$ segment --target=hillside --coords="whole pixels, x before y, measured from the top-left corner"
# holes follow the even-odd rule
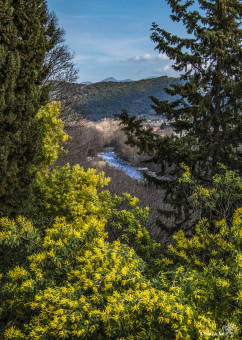
[[[122,109],[126,109],[133,115],[138,115],[142,117],[152,116],[156,113],[150,106],[152,103],[150,96],[154,96],[161,100],[169,100],[172,98],[165,93],[164,89],[169,86],[172,82],[179,81],[179,78],[170,78],[166,76],[157,78],[140,80],[139,81],[121,82],[113,81],[95,83],[87,85],[83,84],[69,84],[68,88],[63,99],[67,102],[69,107],[70,107],[78,113],[83,114],[90,120],[97,121],[103,118],[112,118],[114,114],[118,114]]]

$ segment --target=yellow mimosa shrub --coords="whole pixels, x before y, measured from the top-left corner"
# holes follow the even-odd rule
[[[221,331],[223,326],[229,324],[233,324],[237,334],[242,335],[242,229],[242,207],[235,212],[232,226],[228,226],[224,220],[215,223],[216,232],[213,233],[209,232],[209,224],[206,219],[202,220],[196,227],[195,235],[190,239],[186,237],[182,230],[174,236],[175,245],[169,247],[169,252],[172,254],[173,262],[176,267],[176,271],[173,277],[174,282],[181,287],[184,292],[184,301],[195,306],[194,310],[198,318],[201,311],[211,318],[216,324],[216,330]]]
[[[29,217],[39,225],[48,224],[57,216],[65,217],[67,221],[72,222],[77,218],[81,218],[84,216],[83,212],[86,208],[87,203],[89,211],[86,216],[99,214],[103,218],[107,219],[106,228],[110,235],[115,235],[111,241],[119,239],[124,243],[128,244],[136,250],[137,254],[148,260],[158,246],[150,237],[147,231],[141,227],[140,222],[146,218],[148,213],[148,209],[141,209],[137,207],[138,199],[132,197],[128,194],[123,194],[122,197],[112,197],[108,191],[103,191],[97,194],[100,188],[107,184],[109,180],[102,175],[97,176],[94,170],[90,169],[86,172],[77,165],[72,170],[69,165],[49,171],[48,167],[54,163],[59,154],[63,152],[62,144],[68,141],[68,137],[63,130],[64,126],[60,118],[58,119],[60,104],[59,102],[52,102],[39,110],[36,119],[40,122],[43,138],[42,147],[38,154],[40,168],[32,185],[32,195],[28,205],[24,211],[24,215]]]
[[[193,312],[189,306],[183,305],[178,301],[179,290],[176,286],[171,292],[166,292],[161,289],[156,289],[142,274],[144,263],[127,245],[122,245],[118,240],[111,244],[105,240],[97,231],[103,229],[105,222],[95,217],[79,219],[70,225],[63,219],[56,218],[53,225],[43,231],[34,227],[31,223],[24,218],[20,217],[15,222],[5,219],[1,220],[0,246],[4,248],[5,253],[9,260],[2,273],[0,280],[1,303],[0,318],[0,334],[3,339],[145,339],[190,339],[189,334],[194,333]]]
[[[97,175],[95,169],[89,169],[86,171],[78,165],[75,165],[72,169],[69,164],[56,168],[51,171],[39,171],[36,176],[36,180],[33,184],[33,188],[34,200],[33,204],[37,210],[38,214],[46,216],[53,220],[56,216],[63,217],[69,222],[73,222],[78,219],[85,221],[93,216],[103,217],[106,213],[107,208],[104,195],[100,198],[97,191],[109,182],[109,179],[105,178],[103,173]]]
[[[147,265],[152,265],[152,257],[156,247],[139,223],[146,215],[148,211],[137,208],[137,200],[126,194],[121,197],[111,197],[109,191],[99,191],[108,181],[103,174],[96,174],[92,168],[85,172],[79,165],[72,168],[68,165],[62,168],[40,171],[33,186],[33,205],[36,212],[31,221],[22,216],[13,221],[6,218],[0,219],[0,339],[7,339],[120,339],[155,339],[160,340],[207,339],[233,336],[237,339],[241,338],[242,300],[242,209],[237,209],[230,224],[223,219],[212,223],[205,217],[197,224],[194,234],[188,237],[182,230],[176,234],[167,254],[158,260],[162,263],[160,274],[149,281],[145,272]],[[108,241],[106,230],[113,227],[118,238],[112,242]],[[133,245],[139,255],[129,245]],[[198,192],[204,192],[202,186]],[[147,271],[152,274],[152,268]]]
[[[115,196],[110,199],[110,205],[109,214],[106,226],[109,236],[109,240],[119,240],[123,243],[127,244],[131,247],[134,248],[136,253],[146,262],[154,262],[154,258],[156,250],[160,246],[153,240],[152,240],[149,234],[145,228],[141,226],[141,222],[146,220],[148,216],[149,208],[141,209],[137,206],[138,200],[137,198],[131,196],[130,194],[124,193],[121,197]]]
[[[61,154],[65,154],[63,146],[65,144],[71,139],[64,131],[64,125],[61,119],[58,118],[60,111],[61,106],[60,102],[53,102],[41,108],[38,112],[35,118],[40,123],[41,129],[42,141],[41,148],[38,152],[37,157],[37,162],[41,168],[45,168],[53,164]]]
[[[207,183],[206,187],[199,184],[193,179],[189,169],[186,165],[182,164],[183,174],[179,180],[179,182],[183,189],[188,194],[189,198],[188,200],[190,204],[189,209],[194,211],[199,219],[206,217],[211,224],[215,220],[225,219],[227,222],[231,223],[233,218],[234,211],[238,208],[242,206],[242,179],[236,171],[229,171],[224,165],[220,164],[220,173],[215,175],[212,180]]]
[[[40,216],[44,216],[43,220],[44,224],[48,224],[56,217],[65,217],[66,221],[73,223],[78,219],[85,221],[95,216],[106,221],[105,230],[111,236],[111,241],[119,240],[134,248],[137,254],[147,261],[152,261],[151,254],[152,256],[158,246],[156,242],[152,241],[147,231],[141,225],[141,221],[146,219],[148,213],[148,209],[140,209],[137,205],[138,199],[128,194],[124,194],[120,197],[116,196],[112,197],[108,191],[101,191],[99,190],[109,183],[109,179],[104,177],[104,173],[96,174],[95,169],[89,169],[85,171],[78,164],[72,168],[68,165],[60,168],[56,168],[51,171],[39,171],[33,184],[34,203],[32,203],[39,223]]]
[[[180,291],[179,299],[180,303],[190,305],[193,311],[193,319],[197,324],[200,335],[207,339],[214,338],[218,339],[222,336],[232,337],[236,339],[242,338],[242,222],[242,208],[236,209],[232,218],[217,220],[212,219],[219,211],[227,210],[228,217],[230,216],[232,207],[238,204],[234,199],[241,200],[241,180],[237,174],[226,170],[223,175],[214,176],[214,187],[208,189],[198,185],[191,198],[194,205],[200,207],[205,207],[206,216],[198,222],[192,235],[188,236],[182,229],[175,235],[173,244],[168,247],[167,256],[162,259],[160,279],[156,280],[157,287],[160,287],[160,281],[169,292],[173,287],[179,287]],[[188,167],[186,170],[184,176],[181,180],[192,185]],[[210,323],[213,328],[213,332],[206,330],[206,323]],[[217,192],[219,185],[225,191]],[[223,216],[227,217],[226,211]]]
[[[121,244],[119,239],[111,243],[106,240],[105,227],[112,217],[114,224],[124,223],[124,228],[120,235],[131,234],[132,241],[142,253],[147,244],[138,240],[147,237],[131,213],[121,210],[119,215],[117,205],[123,202],[134,209],[137,218],[146,213],[136,209],[137,200],[125,194],[122,199],[116,198],[112,199],[108,192],[98,192],[98,188],[102,187],[107,181],[102,174],[96,175],[94,170],[83,171],[78,165],[72,169],[68,166],[51,171],[44,171],[38,174],[35,190],[36,198],[36,209],[39,219],[45,216],[47,224],[39,223],[37,218],[31,222],[22,216],[15,220],[4,219],[0,220],[0,247],[2,256],[0,263],[1,276],[0,281],[0,337],[4,339],[60,339],[64,338],[79,339],[190,339],[192,334],[196,340],[199,335],[193,310],[187,301],[183,304],[181,288],[173,285],[168,291],[164,279],[159,281],[160,286],[146,278],[144,274],[145,264],[128,245]],[[214,326],[201,312],[207,330],[211,331]]]

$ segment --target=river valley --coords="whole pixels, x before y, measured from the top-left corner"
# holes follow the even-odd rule
[[[115,152],[111,151],[107,151],[99,154],[100,157],[111,166],[113,166],[118,169],[122,171],[132,178],[136,179],[137,180],[141,180],[143,177],[142,173],[136,168],[126,163],[121,159],[116,156]]]

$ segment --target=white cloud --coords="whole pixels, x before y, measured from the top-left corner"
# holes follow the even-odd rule
[[[171,64],[165,64],[167,65],[157,68],[153,69],[152,71],[154,75],[159,76],[165,75],[175,77],[179,76],[179,73],[173,69]]]
[[[154,72],[158,74],[163,73],[165,72],[163,71],[170,71],[171,70],[171,66],[170,65],[166,65],[163,67],[157,68],[153,70]]]
[[[140,56],[136,56],[130,59],[130,61],[137,62],[156,61],[164,61],[169,60],[169,58],[168,56],[164,54],[154,55],[148,54],[147,54]]]

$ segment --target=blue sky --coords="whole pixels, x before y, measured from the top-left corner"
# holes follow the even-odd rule
[[[130,79],[137,80],[152,76],[159,76],[163,75],[174,76],[180,76],[170,67],[172,63],[166,55],[160,55],[155,49],[155,45],[150,39],[152,22],[156,22],[161,27],[174,34],[185,32],[180,24],[172,22],[169,16],[171,11],[165,0],[48,0],[48,6],[50,10],[55,12],[59,20],[59,24],[66,32],[66,43],[71,50],[75,52],[75,62],[79,69],[79,77],[78,82],[87,81],[97,82],[112,76],[119,80]]]

